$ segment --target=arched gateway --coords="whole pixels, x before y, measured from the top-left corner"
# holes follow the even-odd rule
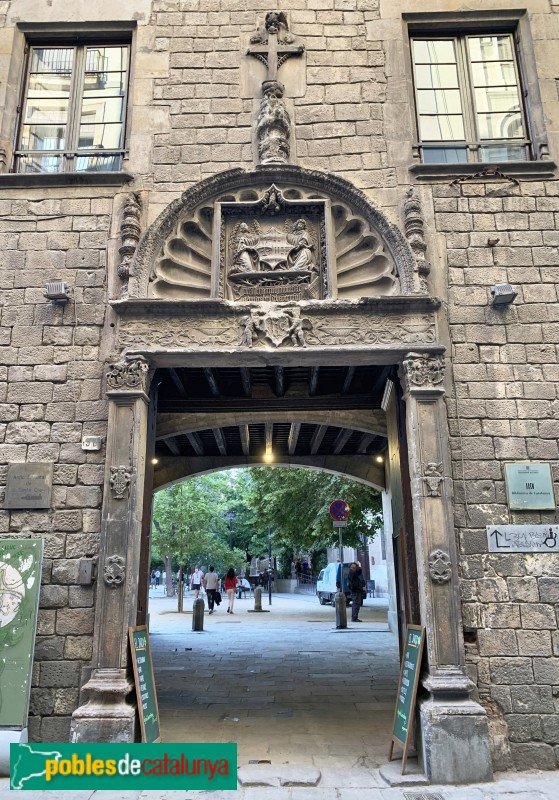
[[[88,701],[73,714],[73,740],[129,741],[134,739],[135,710],[128,700],[127,628],[143,618],[147,539],[152,488],[195,473],[239,463],[260,463],[264,449],[276,447],[282,424],[286,434],[278,462],[321,466],[354,475],[385,489],[392,516],[400,596],[400,621],[426,625],[428,670],[421,680],[428,694],[420,703],[420,736],[424,768],[432,781],[453,783],[491,778],[486,711],[469,696],[474,688],[465,671],[459,600],[444,386],[444,350],[437,333],[438,301],[429,295],[418,204],[413,194],[406,199],[406,238],[359,190],[340,178],[279,163],[262,166],[253,171],[232,170],[203,181],[170,205],[144,234],[136,250],[123,246],[122,298],[112,304],[116,317],[116,359],[108,371],[109,429],[92,670],[84,687]],[[209,385],[214,403],[206,409],[196,404],[196,380]],[[128,231],[134,244],[137,197],[129,198]],[[155,482],[149,457],[156,449],[161,462]],[[263,389],[257,380],[267,369],[271,383]],[[387,453],[384,467],[372,461],[376,452]],[[206,447],[206,431],[214,432],[214,449]],[[468,759],[463,758],[464,740],[468,742]],[[325,453],[320,443],[332,440]],[[259,425],[263,435],[254,442]]]

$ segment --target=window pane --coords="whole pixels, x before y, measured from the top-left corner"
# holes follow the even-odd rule
[[[480,148],[480,160],[483,162],[507,161],[514,160],[527,160],[527,155],[526,146],[521,146],[500,144],[496,145],[484,146]]]
[[[120,72],[112,73],[92,73],[86,74],[84,84],[84,96],[115,95],[123,96],[126,88],[126,73]]]
[[[24,122],[35,124],[48,124],[65,123],[67,119],[68,104],[67,100],[61,99],[45,100],[37,99],[32,99],[27,102],[24,118]]]
[[[520,111],[520,101],[517,87],[495,87],[493,88],[479,88],[475,90],[475,97],[476,107],[479,112],[493,112],[498,111],[503,112],[516,111]]]
[[[413,40],[413,58],[415,64],[429,64],[456,63],[454,44],[454,40],[433,40],[427,41]]]
[[[30,66],[30,72],[53,73],[70,73],[73,67],[74,53],[74,48],[32,48]]]
[[[488,62],[486,63],[476,63],[472,64],[472,68],[473,82],[475,87],[484,86],[496,86],[509,85],[516,86],[517,80],[513,62]]]
[[[81,121],[82,125],[87,124],[107,122],[121,122],[123,118],[123,111],[124,107],[122,98],[92,98],[90,99],[84,99],[82,106],[81,117]]]
[[[75,167],[76,171],[118,171],[121,166],[122,155],[106,155],[100,156],[96,155],[92,156],[84,155],[80,155],[75,160],[76,162]]]
[[[470,57],[472,61],[513,60],[513,53],[511,37],[508,35],[494,35],[496,36],[469,37],[469,45]]]
[[[416,85],[418,89],[427,88],[457,88],[459,85],[456,65],[448,64],[443,65],[435,64],[433,65],[422,65],[416,66],[415,75],[416,73]]]
[[[424,163],[465,163],[468,161],[468,157],[466,148],[448,148],[444,147],[430,148],[423,147],[423,159]]]
[[[465,140],[464,126],[462,116],[456,115],[439,115],[437,116],[420,116],[419,120],[420,124],[420,133],[422,141]]]
[[[127,70],[128,53],[128,48],[123,46],[118,46],[114,47],[87,47],[85,73],[94,72],[123,71]]]
[[[462,113],[462,108],[461,99],[459,90],[450,90],[418,90],[417,94],[418,108],[419,112],[425,114],[448,113]]]
[[[116,124],[83,124],[80,126],[78,147],[81,149],[94,148],[106,149],[113,150],[122,148],[122,138],[123,128],[122,124]]]
[[[523,132],[520,112],[513,112],[505,114],[496,113],[494,114],[477,114],[479,133],[480,139],[497,139],[501,138],[506,139],[523,137]]]
[[[59,73],[61,74],[43,74],[35,73],[30,76],[28,88],[28,97],[32,98],[53,96],[60,97],[68,97],[71,83],[69,74]]]
[[[26,155],[24,156],[19,156],[17,162],[17,172],[22,173],[49,173],[62,171],[62,155]]]
[[[65,126],[49,126],[45,125],[37,126],[24,125],[22,130],[21,145],[21,149],[40,150],[57,150],[64,149],[65,145]]]

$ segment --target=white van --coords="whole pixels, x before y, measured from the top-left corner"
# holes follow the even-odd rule
[[[321,605],[325,605],[330,601],[333,605],[335,601],[335,596],[338,591],[336,584],[339,582],[340,564],[338,561],[327,565],[319,574],[317,581],[317,596]],[[343,584],[348,604],[349,604],[351,592],[348,587],[348,579],[349,567],[351,562],[343,563]]]

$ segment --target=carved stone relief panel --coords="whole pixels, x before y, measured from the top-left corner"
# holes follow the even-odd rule
[[[252,300],[283,302],[322,299],[329,295],[326,202],[322,200],[288,200],[277,186],[273,185],[258,200],[245,202],[220,202],[216,204],[220,238],[219,297],[231,300]]]
[[[234,301],[258,301],[289,302],[301,300],[350,299],[408,293],[413,292],[413,255],[401,234],[373,206],[366,214],[368,202],[358,195],[363,211],[357,208],[347,199],[326,190],[327,176],[322,176],[320,191],[279,181],[220,193],[199,203],[186,214],[170,212],[164,224],[169,228],[148,269],[147,296],[152,298],[193,300],[216,298]],[[139,249],[138,260],[142,259],[154,234],[151,230]],[[137,276],[146,272],[140,264],[135,264]]]

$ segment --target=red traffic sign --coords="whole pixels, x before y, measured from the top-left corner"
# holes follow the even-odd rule
[[[345,501],[341,500],[336,500],[331,503],[329,510],[329,513],[332,519],[336,521],[342,521],[346,520],[350,513],[350,507]]]

